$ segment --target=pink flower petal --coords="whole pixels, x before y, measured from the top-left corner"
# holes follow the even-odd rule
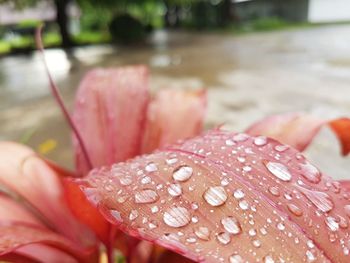
[[[139,154],[141,147],[142,134],[145,123],[145,114],[148,103],[148,74],[147,69],[143,66],[134,66],[129,67],[110,69],[96,69],[89,72],[84,78],[81,83],[76,97],[76,101],[74,111],[74,118],[77,128],[81,133],[94,167],[98,167],[125,160]],[[90,170],[75,139],[76,161],[78,172],[85,174]]]
[[[52,246],[61,250],[77,259],[82,262],[89,262],[88,258],[91,254],[88,250],[84,250],[83,248],[78,246],[70,240],[56,234],[43,228],[25,223],[0,223],[0,258],[7,255],[13,253],[11,252],[22,254],[25,251],[17,250],[25,246],[38,243],[47,245]],[[47,251],[45,247],[41,247],[40,252],[44,256],[42,259],[38,254],[31,258],[37,257],[36,258],[41,261],[49,253],[52,254],[52,250],[48,250]],[[28,256],[32,254],[34,247],[31,248],[24,253]],[[65,255],[57,251],[54,255]]]
[[[58,174],[47,165],[46,162],[37,157],[35,153],[28,148],[18,144],[7,142],[0,142],[0,188],[4,188],[9,190],[24,200],[16,200],[18,205],[26,205],[25,201],[35,210],[34,217],[59,233],[81,244],[88,246],[94,245],[95,239],[91,232],[84,226],[79,223],[73,216],[64,200],[64,194],[63,187]],[[20,210],[11,208],[7,210],[5,218],[7,221],[11,219],[22,218],[20,215]],[[10,200],[6,203],[10,206]],[[0,219],[5,217],[0,215]]]
[[[350,151],[350,119],[345,118],[328,121],[317,118],[313,116],[301,113],[288,113],[286,114],[274,115],[257,122],[245,131],[251,135],[264,135],[273,138],[291,146],[301,151],[305,150],[323,126],[329,124],[341,143],[343,155],[347,155]]]
[[[160,152],[91,172],[87,177],[79,180],[84,186],[87,197],[97,205],[106,219],[130,235],[154,242],[197,261],[217,262],[221,260],[237,259],[241,257],[246,261],[269,259],[302,262],[314,261],[323,262],[347,262],[349,245],[346,241],[348,237],[349,224],[345,206],[349,203],[349,197],[337,182],[323,175],[297,151],[273,140],[262,137],[253,138],[243,134],[234,134],[216,130],[205,135],[168,148],[166,152]]]
[[[202,129],[202,125],[204,117],[206,105],[206,95],[203,90],[197,91],[186,91],[170,89],[166,89],[160,91],[149,105],[147,115],[147,123],[143,140],[143,152],[148,153],[167,144],[175,143],[177,140],[189,138],[199,134]]]

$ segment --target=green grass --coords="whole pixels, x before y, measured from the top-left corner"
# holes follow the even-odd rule
[[[34,37],[30,36],[21,36],[10,40],[0,40],[0,55],[11,53],[11,52],[28,51],[36,49]],[[85,31],[73,36],[73,41],[74,39],[75,44],[80,45],[93,44],[106,43],[110,41],[110,37],[108,33],[94,32],[89,32]],[[48,32],[43,35],[43,42],[45,47],[56,47],[60,46],[61,42],[61,38],[59,34],[54,32]]]
[[[226,30],[227,31],[237,33],[242,33],[263,32],[281,30],[295,29],[300,28],[319,26],[317,24],[313,24],[306,22],[289,22],[276,17],[271,17],[269,18],[262,18],[254,20],[237,25],[233,25]]]

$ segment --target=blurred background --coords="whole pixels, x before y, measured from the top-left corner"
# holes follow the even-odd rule
[[[49,92],[48,83],[40,57],[36,51],[33,36],[36,27],[41,23],[45,23],[43,37],[48,63],[55,80],[62,91],[67,105],[71,108],[78,83],[86,71],[94,67],[107,67],[131,64],[147,64],[151,69],[151,87],[153,91],[167,87],[178,89],[195,89],[205,87],[208,91],[208,111],[206,121],[206,129],[225,123],[225,128],[235,131],[241,131],[257,120],[271,114],[295,111],[303,111],[327,118],[350,116],[350,0],[152,0],[0,0],[0,140],[13,140],[28,144],[41,153],[67,167],[74,166],[70,140],[70,132]],[[318,137],[306,154],[325,171],[337,178],[346,178],[350,169],[349,158],[341,158],[336,140],[326,128]]]

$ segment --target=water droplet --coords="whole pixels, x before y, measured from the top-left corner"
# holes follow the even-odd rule
[[[170,165],[177,163],[178,159],[176,158],[170,158],[172,159],[167,159],[166,162],[169,166]]]
[[[311,251],[307,250],[306,252],[307,262],[312,263],[310,262],[314,262],[316,259],[314,255]]]
[[[158,227],[157,223],[154,221],[150,222],[148,225],[149,229],[154,229]]]
[[[199,208],[198,204],[196,202],[192,202],[194,203],[191,203],[191,209],[196,210]]]
[[[308,162],[304,164],[300,164],[301,173],[303,177],[307,180],[312,183],[319,183],[321,179],[321,174],[317,168]]]
[[[339,228],[339,223],[337,222],[336,221],[334,217],[332,217],[328,216],[327,218],[326,216],[325,222],[329,229],[334,232],[338,230]]]
[[[248,232],[249,236],[252,236],[250,237],[256,236],[257,233],[255,229],[250,229]]]
[[[263,227],[261,229],[260,227],[260,232],[262,235],[266,235],[267,234],[267,230]]]
[[[177,181],[183,182],[189,180],[192,175],[193,171],[192,167],[184,165],[185,166],[180,166],[174,170],[173,175],[173,179]]]
[[[252,169],[252,167],[250,166],[245,166],[241,169],[246,172],[250,172]]]
[[[148,203],[152,203],[156,202],[159,198],[158,194],[153,190],[151,189],[145,189],[141,191],[136,193],[135,196],[135,203],[145,204]]]
[[[152,163],[148,163],[145,168],[146,171],[149,172],[153,172],[158,170],[157,165],[155,163],[151,162]]]
[[[115,210],[110,210],[111,215],[115,218],[113,219],[116,219],[117,222],[123,222],[123,220],[119,211]]]
[[[195,234],[199,239],[207,241],[210,240],[210,230],[206,227],[198,227],[196,228],[195,228],[194,232]]]
[[[244,262],[242,257],[240,255],[236,254],[235,255],[231,255],[229,258],[229,262],[232,263],[242,263]]]
[[[207,203],[211,205],[212,206],[219,206],[223,205],[226,201],[227,199],[227,195],[225,189],[221,186],[213,186],[215,187],[210,187],[204,192],[203,197]]]
[[[297,206],[293,204],[288,204],[287,207],[290,212],[297,216],[301,216],[303,213],[303,211]]]
[[[233,217],[229,216],[230,217],[223,218],[221,221],[221,223],[226,231],[234,235],[241,233],[241,226],[238,220]]]
[[[233,196],[238,200],[244,198],[245,195],[243,191],[241,190],[243,189],[237,189],[236,191],[235,189]]]
[[[132,181],[131,177],[123,177],[119,179],[121,185],[126,186],[130,185],[132,182]]]
[[[230,235],[229,233],[225,232],[222,232],[218,233],[216,237],[219,242],[220,243],[224,245],[225,245],[229,244],[231,240]]]
[[[169,194],[172,196],[176,197],[181,195],[182,193],[182,189],[180,184],[173,184],[169,185],[167,189]]]
[[[146,176],[142,178],[141,181],[142,184],[147,184],[151,182],[152,181],[151,177],[147,176]]]
[[[312,240],[308,240],[307,242],[307,246],[311,249],[313,249],[315,246]]]
[[[298,189],[312,202],[315,207],[319,209],[323,212],[328,212],[332,210],[334,206],[334,205],[329,195],[325,193],[311,190],[309,190],[303,187],[298,186]]]
[[[227,178],[223,178],[225,179],[221,180],[221,184],[222,186],[226,186],[230,183],[229,182]]]
[[[164,222],[169,226],[172,227],[177,228],[185,226],[190,223],[191,219],[190,213],[189,212],[186,208],[182,207],[175,206],[170,208],[164,213],[163,218]]]
[[[254,140],[254,144],[258,146],[263,146],[267,144],[267,138],[264,136],[258,136],[260,137],[256,137]]]
[[[192,222],[194,223],[198,223],[199,220],[197,216],[193,216],[191,219]]]
[[[233,140],[239,142],[246,141],[249,137],[248,135],[243,133],[238,133],[240,134],[237,134],[233,136]]]
[[[131,210],[130,214],[129,215],[129,220],[131,221],[135,220],[138,216],[138,211],[136,210]]]
[[[198,240],[194,237],[190,237],[185,240],[189,243],[194,243]]]
[[[252,241],[254,247],[258,248],[261,247],[261,243],[260,240],[256,240],[258,239]]]
[[[272,195],[276,196],[280,196],[279,188],[276,186],[271,186],[273,187],[269,187],[268,190]]]
[[[283,152],[287,150],[289,147],[290,146],[284,145],[276,145],[274,148],[275,150],[279,152]]]
[[[243,210],[248,210],[249,209],[249,205],[247,201],[245,200],[243,200],[239,202],[239,207]]]
[[[277,224],[277,228],[281,231],[283,231],[285,228],[285,226],[283,222],[281,222]]]
[[[275,176],[279,179],[283,181],[290,181],[292,177],[287,167],[284,165],[280,163],[276,162],[264,161],[264,163],[267,169]]]
[[[151,212],[154,214],[158,212],[159,212],[159,207],[158,206],[154,206],[151,208]]]
[[[235,142],[229,139],[228,138],[225,142],[225,143],[227,146],[231,146],[235,145]]]
[[[263,258],[264,262],[265,263],[275,263],[275,262],[272,256],[270,255],[268,255]]]

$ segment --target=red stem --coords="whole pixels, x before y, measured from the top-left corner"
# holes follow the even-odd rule
[[[54,82],[49,70],[44,51],[41,34],[42,30],[42,26],[41,26],[37,28],[36,33],[36,44],[39,51],[42,55],[42,59],[48,79],[49,79],[50,88],[53,96],[55,99],[65,118],[71,128],[77,139],[80,146],[85,159],[90,170],[94,167],[93,166],[82,138],[67,109],[64,104],[63,100],[58,88],[57,87]]]

